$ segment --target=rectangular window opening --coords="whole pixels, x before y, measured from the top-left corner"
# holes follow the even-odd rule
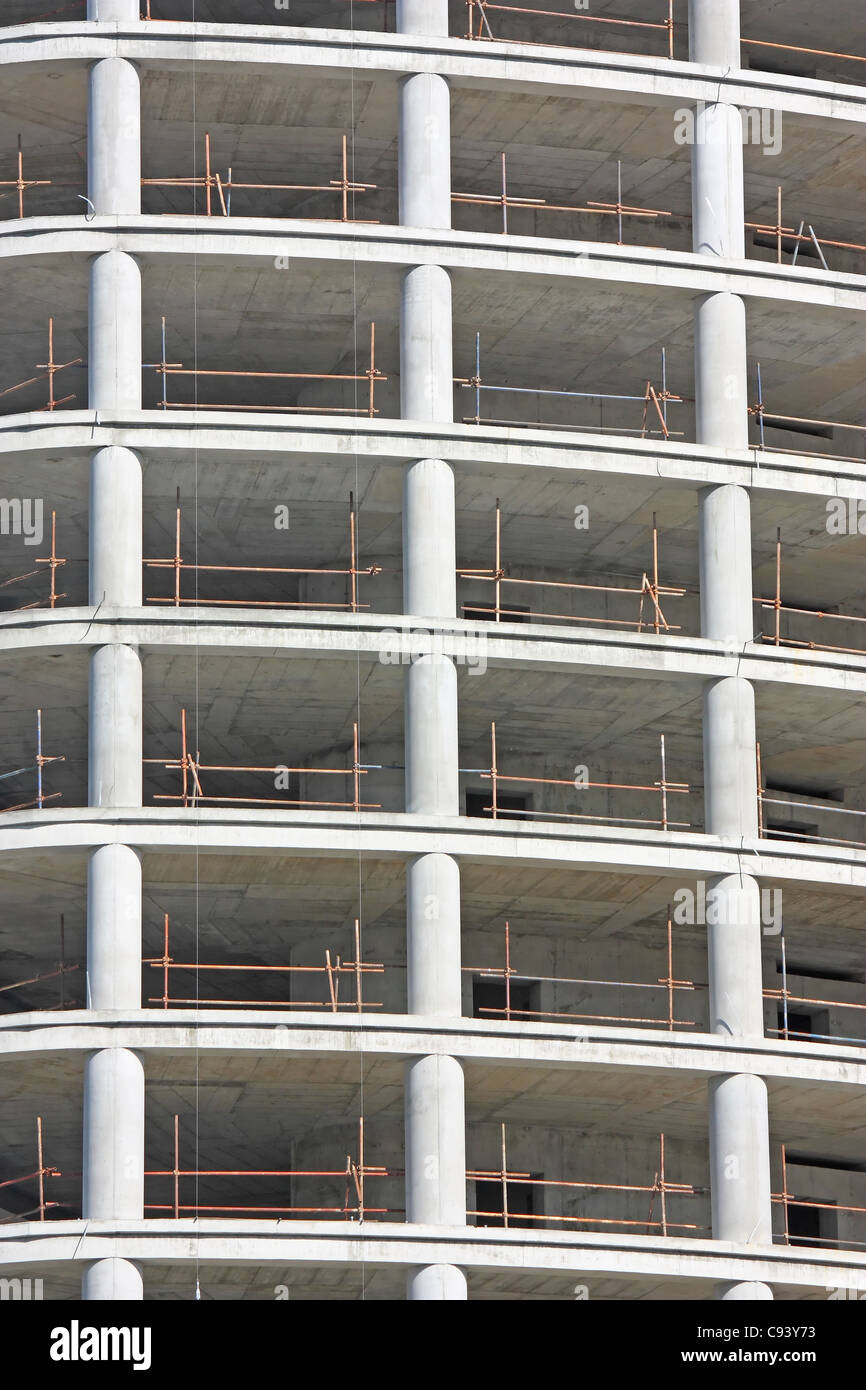
[[[497,793],[497,810],[508,812],[502,819],[511,820],[531,819],[525,814],[530,808],[530,797]],[[492,790],[466,791],[466,817],[492,818]]]
[[[496,1021],[506,1020],[506,985],[504,980],[475,976],[472,982],[472,1017]],[[511,1014],[520,1020],[525,1014],[538,1012],[538,985],[531,981],[512,981],[510,985],[510,1006]]]
[[[539,1217],[543,1212],[543,1189],[534,1184],[543,1179],[543,1173],[532,1173],[533,1184],[511,1179],[507,1183],[508,1226],[531,1229],[541,1226],[540,1220],[528,1218]],[[503,1210],[503,1183],[498,1179],[475,1179],[475,1190],[475,1225],[481,1227],[504,1227]]]

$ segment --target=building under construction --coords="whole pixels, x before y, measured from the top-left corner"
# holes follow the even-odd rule
[[[866,26],[856,0],[592,0],[290,0],[5,0],[0,28],[0,469],[0,1275],[54,1299],[815,1300],[866,1295],[866,404]]]

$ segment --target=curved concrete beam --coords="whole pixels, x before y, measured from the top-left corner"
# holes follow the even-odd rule
[[[437,1054],[457,1056],[468,1062],[521,1064],[536,1069],[594,1070],[608,1068],[665,1074],[671,1069],[706,1077],[733,1071],[779,1079],[866,1087],[866,1045],[814,1043],[794,1039],[784,1042],[770,1038],[728,1039],[721,1035],[547,1022],[491,1022],[467,1018],[448,1020],[407,1015],[326,1018],[318,1011],[195,1010],[67,1011],[60,1017],[42,1013],[7,1014],[0,1022],[0,1060],[22,1062],[30,1057],[86,1052],[114,1047],[142,1053],[185,1053],[190,1045],[190,1030],[194,1028],[196,1049],[207,1053],[362,1054],[404,1058]]]
[[[397,77],[422,70],[438,73],[453,84],[470,87],[499,86],[507,91],[548,90],[554,93],[671,107],[702,101],[718,102],[721,88],[728,103],[745,107],[758,106],[820,119],[866,122],[866,88],[799,77],[744,70],[739,71],[645,55],[503,42],[488,44],[458,38],[275,26],[197,24],[155,21],[123,24],[81,22],[23,25],[0,32],[0,63],[86,63],[116,55],[156,69],[195,63],[200,73],[208,64],[217,74],[224,65],[298,66],[338,75],[350,68],[359,73],[389,73]]]
[[[153,807],[137,808],[81,808],[4,813],[0,827],[0,856],[29,850],[54,852],[88,849],[116,841],[139,849],[240,854],[293,853],[334,858],[360,854],[402,858],[434,852],[479,862],[505,860],[536,866],[552,864],[601,871],[699,877],[746,873],[775,880],[856,889],[866,888],[866,851],[778,839],[730,841],[697,832],[637,830],[600,824],[563,827],[558,823],[502,824],[463,817],[436,817],[383,812],[307,812],[199,809],[183,811]]]
[[[703,1239],[507,1229],[430,1227],[366,1221],[360,1230],[345,1222],[256,1221],[256,1230],[240,1220],[178,1218],[134,1222],[64,1221],[0,1226],[0,1264],[11,1274],[17,1265],[84,1263],[116,1255],[121,1247],[125,1258],[147,1265],[191,1263],[245,1265],[329,1264],[402,1266],[444,1264],[473,1269],[628,1276],[715,1281],[763,1281],[809,1289],[840,1288],[866,1290],[866,1271],[857,1252],[818,1251],[781,1246],[743,1246]]]

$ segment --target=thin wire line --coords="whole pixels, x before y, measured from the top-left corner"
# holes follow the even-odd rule
[[[194,729],[196,750],[200,743],[200,672],[199,615],[199,571],[197,567],[194,573],[195,603],[193,607],[194,643]],[[199,1030],[197,1025],[195,1032],[194,1068],[195,1072],[194,1098],[195,1108],[194,1140],[195,1148],[195,1207],[200,1206],[200,1059]],[[199,400],[199,379],[197,373],[199,357],[198,342],[198,232],[193,239],[193,357],[196,374],[193,378],[193,398],[197,408]],[[200,833],[197,826],[194,838],[194,906],[196,967],[200,962]],[[198,176],[197,84],[197,35],[194,29],[192,49],[192,117],[193,175]],[[193,430],[194,550],[196,567],[199,562],[199,456],[198,427]],[[200,1299],[200,1239],[197,1232],[195,1244],[195,1297]],[[197,967],[195,974],[196,1017],[200,1018],[200,972]],[[192,22],[196,25],[196,0],[192,0]],[[198,196],[194,184],[193,199]]]
[[[353,185],[356,180],[356,149],[355,145],[356,107],[354,49],[355,40],[354,0],[350,0],[350,22],[352,57],[350,80],[351,177]],[[353,373],[356,378],[353,387],[355,409],[359,407],[358,307],[357,296],[357,259],[353,244],[352,273],[353,283]],[[363,909],[363,844],[359,834],[357,856],[358,877],[357,898],[359,928],[357,954],[362,960],[365,928],[365,915]],[[360,515],[360,468],[356,429],[354,455],[356,535],[356,554],[361,554]],[[363,1044],[363,1011],[359,1023],[359,1120],[364,1114],[365,1090],[365,1058]],[[361,649],[356,643],[356,715],[359,731],[359,748],[361,733]],[[361,1240],[361,1301],[365,1301],[367,1277],[366,1270],[365,1243]],[[356,216],[356,196],[353,190],[351,194],[352,218]],[[362,814],[359,810],[356,814],[359,830]]]

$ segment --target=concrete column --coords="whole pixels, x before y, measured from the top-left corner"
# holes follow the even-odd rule
[[[407,671],[405,692],[406,754],[406,808],[408,812],[435,815],[459,814],[457,703],[457,678],[453,660],[437,654],[415,657]],[[455,556],[455,488],[452,468],[441,460],[424,459],[406,467],[403,521],[404,612],[422,618],[454,617],[456,607]],[[453,416],[451,295],[449,276],[440,266],[422,266],[407,272],[403,287],[401,325],[401,406],[404,420],[452,420]]]
[[[760,892],[757,881],[747,874],[714,877],[710,882],[707,895],[707,921],[710,1023],[711,1031],[733,1038],[763,1036],[763,1011],[761,949]]]
[[[455,478],[451,465],[439,459],[422,459],[408,466],[404,475],[403,508],[403,532],[404,612],[428,618],[453,618],[456,614]]]
[[[143,1299],[143,1282],[140,1266],[133,1262],[117,1257],[110,1257],[94,1262],[87,1270],[82,1281],[82,1297],[84,1301],[122,1301]]]
[[[142,803],[142,676],[140,659],[136,648],[120,644],[111,644],[96,649],[91,657],[89,699],[89,805],[101,807],[140,807]]]
[[[408,929],[407,969],[408,1013],[428,1017],[461,1017],[461,999],[460,878],[457,862],[453,857],[437,852],[412,858],[407,869],[407,907]]]
[[[139,1055],[121,1047],[101,1050],[88,1058],[85,1069],[82,1192],[82,1214],[85,1221],[120,1222],[143,1219],[144,1182],[144,1070]],[[109,1259],[96,1262],[85,1274],[82,1291],[84,1299],[142,1299],[141,1273],[133,1263],[122,1259]]]
[[[133,257],[121,251],[111,250],[98,255],[91,264],[89,295],[89,409],[110,413],[141,409],[141,280],[139,268]]]
[[[91,606],[141,607],[142,602],[142,471],[139,456],[124,447],[109,446],[97,451],[91,458],[90,478],[89,599]]]
[[[715,1077],[709,1084],[709,1109],[713,1236],[718,1240],[767,1245],[772,1240],[767,1089],[762,1078],[738,1074]],[[711,1028],[728,1038],[763,1034],[760,897],[758,882],[747,873],[714,878],[707,884],[707,925]],[[758,836],[754,691],[749,682],[734,674],[708,683],[704,692],[703,731],[706,830],[735,843]],[[699,497],[701,635],[724,643],[733,656],[753,637],[750,505],[746,489],[724,485],[703,490]],[[697,442],[720,452],[745,449],[749,445],[746,318],[743,299],[727,292],[702,296],[695,306],[695,381]],[[737,107],[721,101],[696,108],[692,167],[693,249],[699,254],[721,258],[745,257],[742,121]],[[689,0],[690,61],[731,70],[740,69],[739,0]],[[715,1296],[726,1301],[773,1298],[766,1284],[719,1285]]]
[[[405,685],[405,732],[406,764],[405,783],[406,809],[409,814],[459,815],[457,700],[457,675],[452,659],[434,654],[415,658],[407,670]]]
[[[419,1058],[407,1064],[405,1098],[406,1149],[406,1218],[410,1223],[464,1227],[466,1222],[466,1171],[463,1070],[459,1060],[447,1055],[432,1055]]]
[[[763,1079],[753,1075],[735,1074],[712,1078],[709,1084],[710,1112],[710,1158],[713,1235],[715,1239],[742,1244],[770,1245],[772,1241],[771,1193],[767,1092]]]
[[[456,1267],[447,1265],[431,1265],[419,1269],[409,1276],[407,1297],[410,1301],[423,1300],[427,1301],[442,1300],[466,1300],[468,1296],[466,1278],[462,1270]]]
[[[721,1284],[716,1287],[716,1297],[721,1300],[730,1301],[773,1301],[773,1294],[768,1285],[760,1283],[746,1283],[732,1284]]]
[[[140,0],[87,0],[87,19],[103,22],[138,22],[140,18]]]
[[[689,56],[691,62],[723,67],[736,70],[740,68],[740,0],[689,0],[688,22],[689,26]]]
[[[103,845],[91,855],[88,868],[87,925],[87,1004],[90,1009],[138,1009],[141,1005],[142,874],[139,856],[131,847],[120,844]]]
[[[448,10],[448,0],[397,0],[396,25],[398,33],[434,36],[447,36],[449,31]]]
[[[405,1177],[407,1222],[464,1227],[466,1222],[466,1180],[464,1078],[459,1060],[435,1054],[407,1063],[405,1075]],[[458,863],[450,856],[434,853],[416,857],[407,865],[407,938],[408,1012],[456,1019],[461,1013],[460,887]],[[457,673],[452,659],[432,654],[415,657],[407,671],[404,696],[407,812],[427,816],[459,815]],[[456,616],[455,483],[452,468],[439,458],[422,458],[407,466],[404,480],[403,519],[404,612],[423,623]],[[404,420],[449,423],[453,418],[451,278],[440,266],[421,266],[409,271],[404,278],[401,309],[401,409]],[[450,226],[450,187],[447,86],[438,79],[422,74],[405,80],[401,98],[401,220],[427,225]],[[466,1281],[460,1269],[432,1265],[409,1274],[407,1297],[413,1300],[466,1299]],[[401,18],[414,9],[416,21],[436,22],[436,5],[402,6]],[[439,16],[447,33],[447,5]],[[441,127],[444,145],[436,139]]]
[[[707,833],[736,841],[744,837],[754,839],[758,833],[754,694],[750,681],[733,676],[714,680],[705,687],[703,705],[703,744],[705,796],[705,817]]]
[[[695,119],[692,170],[693,250],[722,258],[742,258],[745,254],[743,159],[743,131],[741,114],[738,108],[721,102],[698,105]]]
[[[700,606],[702,635],[724,642],[738,650],[754,636],[750,508],[749,494],[744,488],[724,483],[718,486],[702,489],[699,495]]]
[[[745,305],[739,296],[724,292],[700,297],[695,304],[695,357],[696,443],[709,445],[718,450],[745,450],[748,446],[748,413],[747,348]]]
[[[693,244],[696,252],[722,257],[744,257],[745,249],[742,121],[739,108],[724,100],[724,90],[719,88],[719,101],[698,104],[694,129],[692,172]],[[740,69],[740,27],[739,0],[689,0],[690,61],[730,70]]]
[[[453,395],[452,299],[450,276],[441,266],[425,265],[410,270],[405,276],[402,289],[400,362],[401,378],[401,415],[404,420],[450,423],[453,419]]]
[[[401,225],[446,229],[451,227],[450,93],[447,81],[437,74],[418,73],[403,79],[400,86],[399,137],[399,216]]]
[[[140,1058],[129,1050],[111,1048],[93,1054],[86,1062],[84,1100],[83,1217],[90,1221],[140,1220],[143,1216],[144,1124],[144,1073]],[[113,842],[94,850],[88,867],[87,994],[91,1009],[138,1009],[141,1002],[141,864],[131,847]],[[89,805],[99,807],[140,807],[142,799],[142,674],[138,650],[122,643],[98,647],[91,656],[89,710]],[[112,248],[91,262],[89,297],[89,406],[93,411],[115,414],[141,409],[141,276],[134,257]],[[89,602],[95,607],[141,607],[142,482],[140,460],[128,449],[109,447],[97,451],[91,462],[89,529]],[[137,68],[126,60],[112,57],[97,61],[90,70],[88,120],[88,196],[92,215],[107,216],[140,213],[140,86]],[[133,1262],[114,1256],[93,1263],[83,1277],[82,1297],[87,1300],[142,1300],[142,1271]],[[88,0],[88,19],[109,23],[139,23],[139,0]]]
[[[140,80],[136,66],[123,58],[110,57],[98,61],[90,68],[88,99],[88,197],[91,205],[89,212],[97,215],[132,214],[140,212],[141,194]],[[138,0],[134,0],[134,19],[138,19]],[[113,0],[118,9],[127,0]],[[110,0],[100,0],[103,8]]]

